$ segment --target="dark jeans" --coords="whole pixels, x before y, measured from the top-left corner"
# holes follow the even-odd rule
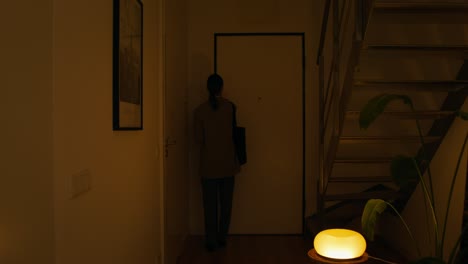
[[[229,228],[231,216],[232,203],[234,184],[234,177],[227,177],[229,178],[211,179],[203,179],[202,184],[204,212],[206,243],[208,244],[215,245],[216,243],[225,241]],[[220,211],[219,216],[219,225],[218,222],[218,198],[219,200],[219,207]]]

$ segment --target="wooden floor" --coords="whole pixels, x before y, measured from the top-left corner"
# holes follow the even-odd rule
[[[306,239],[300,236],[232,236],[228,238],[227,244],[226,248],[218,250],[214,252],[207,252],[204,247],[203,237],[198,236],[188,238],[184,252],[179,260],[178,264],[307,264],[314,263],[308,258],[307,253],[313,246],[312,240]],[[380,257],[398,263],[405,263],[386,251],[377,249],[373,256]],[[369,260],[366,264],[381,264],[386,262],[375,260]],[[368,251],[370,256],[372,254]]]

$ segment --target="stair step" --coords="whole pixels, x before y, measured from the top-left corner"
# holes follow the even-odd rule
[[[370,177],[372,176],[369,176],[365,177],[331,177],[329,178],[329,182],[334,183],[354,183],[373,182],[393,182],[393,181],[392,177],[384,176],[378,176]]]
[[[372,164],[385,163],[390,163],[392,160],[392,158],[369,158],[365,159],[347,158],[339,158],[334,160],[335,163],[342,163],[340,164],[349,163],[367,164],[374,163]]]
[[[377,23],[402,23],[406,24],[410,23],[417,24],[427,23],[436,24],[463,24],[468,22],[468,18],[467,14],[468,10],[468,3],[449,3],[441,1],[437,2],[422,2],[400,1],[385,2],[377,1],[374,5],[374,15],[372,19],[377,18]]]
[[[383,116],[387,116],[396,117],[402,119],[437,119],[446,118],[454,115],[454,111],[421,111],[413,112],[393,111],[386,111],[381,114]],[[346,114],[346,118],[351,119],[355,119],[359,118],[360,112],[361,111],[347,111]]]
[[[430,11],[441,12],[468,12],[468,3],[444,2],[426,2],[396,1],[392,2],[388,1],[376,1],[374,7],[376,11],[381,11],[404,12],[426,12]]]
[[[437,90],[446,92],[450,91],[454,91],[468,87],[468,80],[393,80],[372,80],[356,79],[354,82],[354,87],[357,88],[389,89],[415,90],[426,91],[428,90],[433,91],[437,91]]]
[[[368,44],[363,50],[361,54],[364,55],[371,53],[376,54],[387,53],[393,56],[397,55],[406,57],[411,56],[437,56],[437,55],[446,57],[447,56],[454,56],[458,58],[466,58],[468,55],[468,46],[464,45],[399,45],[377,44]]]
[[[401,195],[394,191],[373,191],[371,192],[354,193],[342,194],[335,194],[325,195],[324,197],[325,201],[330,201],[349,200],[357,200],[378,199],[392,199],[397,198]]]
[[[419,136],[396,136],[392,137],[388,136],[372,136],[360,137],[354,136],[356,137],[348,136],[343,136],[341,137],[340,138],[340,143],[354,144],[357,143],[388,143],[401,142],[414,141],[419,142],[420,140]],[[440,140],[440,137],[436,136],[428,136],[424,137],[424,142],[427,143],[434,142]]]

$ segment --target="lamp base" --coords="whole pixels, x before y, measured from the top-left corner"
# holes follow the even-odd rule
[[[365,252],[361,257],[353,259],[342,260],[323,257],[318,254],[317,253],[315,249],[312,249],[308,251],[308,256],[313,260],[318,263],[331,264],[338,264],[336,263],[343,264],[354,264],[363,263],[367,261],[368,259],[368,254]]]

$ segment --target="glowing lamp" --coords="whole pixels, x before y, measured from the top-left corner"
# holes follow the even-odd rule
[[[309,256],[314,259],[323,261],[324,259],[330,261],[324,263],[335,263],[331,260],[336,260],[340,261],[345,260],[355,260],[348,263],[360,263],[363,261],[367,260],[367,254],[365,254],[366,246],[366,242],[363,236],[357,232],[345,229],[328,229],[317,234],[314,240],[314,248],[309,252]]]

